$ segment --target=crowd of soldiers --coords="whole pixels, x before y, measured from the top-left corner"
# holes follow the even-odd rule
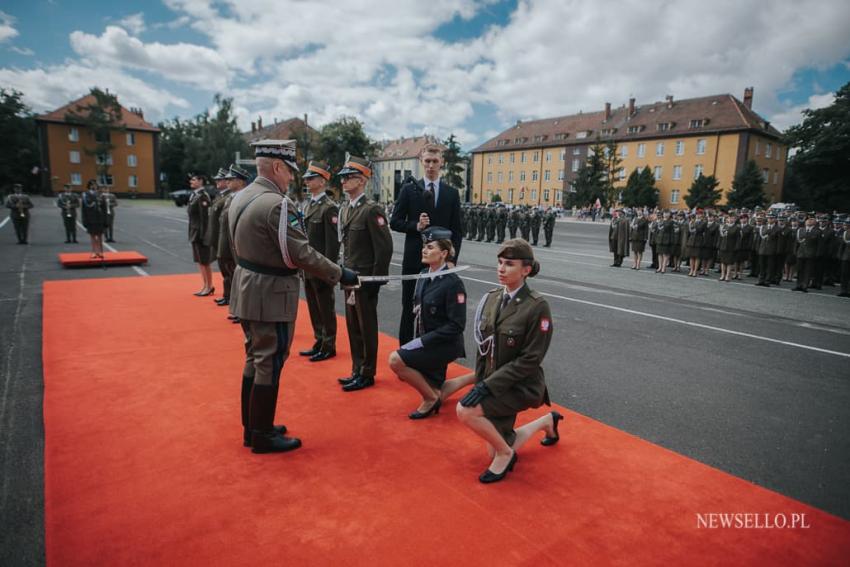
[[[523,239],[536,246],[538,243],[541,226],[543,228],[545,240],[544,247],[551,247],[556,217],[556,212],[550,207],[544,211],[540,207],[518,206],[506,206],[499,204],[492,205],[465,205],[461,210],[462,225],[464,230],[464,237],[469,240],[502,243],[506,237],[506,229],[510,239],[515,239],[518,231]]]
[[[740,280],[742,276],[757,278],[756,286],[766,287],[796,280],[794,291],[807,292],[809,288],[820,290],[840,282],[840,297],[850,297],[850,215],[818,213],[766,211],[758,207],[752,211],[747,209],[720,211],[698,209],[692,214],[685,211],[639,211],[629,219],[621,209],[615,211],[609,229],[609,250],[614,256],[613,267],[621,267],[624,258],[632,254],[632,269],[640,269],[640,263],[647,242],[652,250],[652,269],[665,274],[668,269],[679,273],[684,262],[691,277],[705,276],[718,265],[721,281]]]

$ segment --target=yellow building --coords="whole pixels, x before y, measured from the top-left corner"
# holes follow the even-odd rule
[[[734,178],[748,160],[755,160],[765,179],[764,191],[768,202],[779,202],[788,152],[780,133],[751,109],[753,89],[747,88],[743,102],[728,94],[675,101],[669,95],[665,101],[639,106],[630,98],[629,105],[614,109],[607,102],[603,111],[519,123],[473,150],[471,200],[475,203],[487,203],[497,194],[505,203],[547,206],[557,206],[562,203],[591,147],[598,142],[615,141],[620,162],[617,185],[623,188],[630,172],[638,168],[648,167],[655,173],[661,208],[687,208],[684,199],[693,181],[699,174],[716,176],[723,193],[720,204],[724,204]]]
[[[159,168],[158,159],[158,138],[160,130],[144,120],[142,111],[138,109],[129,110],[122,107],[122,129],[110,132],[110,141],[114,147],[106,156],[93,155],[89,152],[95,148],[94,133],[89,131],[83,126],[69,122],[66,118],[67,113],[81,113],[86,106],[96,103],[94,95],[87,95],[52,112],[36,117],[42,160],[42,190],[47,191],[60,191],[64,184],[70,184],[75,191],[82,191],[91,178],[118,194],[156,195]],[[109,164],[109,175],[98,175],[98,164],[101,160]]]

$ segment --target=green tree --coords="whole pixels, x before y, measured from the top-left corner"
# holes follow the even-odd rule
[[[77,105],[66,114],[65,118],[67,122],[78,125],[86,129],[94,137],[94,147],[86,146],[84,152],[96,158],[96,170],[99,177],[102,181],[110,175],[111,151],[116,147],[112,142],[112,136],[114,132],[119,132],[124,130],[122,110],[116,95],[102,90],[97,87],[90,88],[90,94],[95,98],[92,102],[82,105]]]
[[[443,153],[444,162],[444,178],[449,185],[459,188],[464,186],[464,181],[462,177],[463,168],[462,166],[464,159],[461,155],[461,149],[453,133],[443,142],[446,147]]]
[[[15,90],[0,89],[0,145],[0,193],[9,192],[13,183],[20,183],[29,191],[35,191],[38,186],[38,178],[32,171],[39,165],[39,156],[36,125],[30,109],[22,100],[24,94]]]
[[[641,168],[636,168],[628,177],[625,188],[623,189],[622,198],[622,202],[625,206],[632,207],[638,206],[639,199],[642,192],[642,185]]]
[[[712,207],[718,202],[721,197],[722,191],[718,188],[719,182],[714,175],[706,176],[700,174],[690,187],[688,195],[684,199],[689,208],[700,207],[698,208]]]
[[[802,190],[798,193],[810,195],[810,208],[822,210],[850,210],[850,81],[836,92],[834,102],[830,106],[815,110],[807,109],[804,113],[804,119],[800,124],[792,127],[786,132],[786,141],[790,147],[797,148],[797,152],[789,161],[789,166],[794,170],[794,180]]]
[[[615,186],[619,178],[619,171],[622,160],[618,154],[616,141],[610,140],[603,145],[598,141],[594,148],[595,153],[601,149],[603,159],[605,175],[605,188],[606,202],[612,204],[618,201],[618,196],[621,189]]]
[[[641,189],[638,195],[637,204],[642,207],[644,206],[652,208],[657,206],[659,202],[659,191],[655,185],[655,178],[653,172],[647,167],[643,167],[640,172],[641,181],[640,185]]]
[[[581,206],[592,205],[598,197],[604,206],[607,202],[607,177],[605,159],[603,155],[602,145],[597,144],[590,148],[587,160],[578,170],[573,186],[574,192],[569,193],[568,206]]]
[[[367,136],[360,121],[353,117],[343,117],[327,124],[320,130],[318,146],[315,150],[317,158],[324,161],[334,170],[339,170],[344,163],[346,154],[367,158],[373,155],[378,149],[378,145]],[[334,176],[331,181],[332,187],[340,188],[338,177]]]
[[[764,205],[764,197],[763,188],[764,182],[762,174],[754,160],[748,160],[744,167],[735,177],[732,184],[732,190],[728,193],[727,202],[730,207],[740,208],[745,207],[751,209],[755,207]]]

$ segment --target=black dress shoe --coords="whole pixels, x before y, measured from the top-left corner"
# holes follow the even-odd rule
[[[251,430],[247,428],[243,428],[243,446],[248,447],[252,447],[252,435]],[[278,434],[283,435],[287,432],[287,428],[284,424],[279,426],[274,426],[274,431]]]
[[[338,378],[338,383],[344,386],[355,381],[359,376],[359,374],[353,372],[351,376]]]
[[[428,417],[432,415],[438,415],[442,402],[442,401],[439,397],[430,408],[430,409],[425,412],[420,412],[417,410],[413,412],[408,415],[409,419],[416,420],[423,419]]]
[[[221,298],[214,300],[217,305],[221,306],[225,306],[229,305],[229,300],[224,298]]]
[[[500,473],[493,473],[489,468],[479,476],[479,481],[486,484],[500,481],[505,478],[508,472],[512,471],[517,460],[517,453],[514,451],[512,458],[504,470]]]
[[[254,431],[252,438],[252,452],[259,454],[285,452],[294,450],[302,446],[300,439],[283,436],[274,431],[268,432],[262,432]]]
[[[375,382],[374,377],[365,377],[360,375],[353,381],[347,384],[343,385],[342,390],[346,392],[361,390],[370,387],[374,386]]]
[[[803,291],[803,288],[798,286],[792,289],[792,291]]]
[[[320,353],[321,352],[320,347],[314,345],[311,349],[299,352],[299,356],[304,356],[311,357]]]
[[[559,439],[558,426],[559,422],[565,418],[561,414],[553,410],[551,413],[553,421],[553,428],[554,436],[552,437],[546,436],[540,441],[541,445],[550,446],[558,443]]]
[[[332,358],[336,356],[335,349],[334,351],[320,352],[310,357],[309,360],[311,362],[317,362],[326,360]]]

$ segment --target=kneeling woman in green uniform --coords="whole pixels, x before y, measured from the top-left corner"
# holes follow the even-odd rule
[[[418,279],[414,294],[414,309],[416,337],[392,353],[389,358],[389,365],[399,378],[417,390],[422,397],[422,402],[416,410],[408,415],[410,419],[422,419],[438,413],[441,405],[440,389],[445,380],[447,364],[465,355],[463,334],[466,321],[466,292],[463,283],[455,273],[449,275]],[[454,256],[451,230],[434,226],[423,231],[422,263],[428,266],[422,273],[444,271],[447,267],[447,260]]]
[[[475,386],[461,399],[457,409],[459,419],[486,442],[493,459],[489,467],[478,478],[483,484],[501,481],[517,462],[517,451],[535,432],[544,431],[543,445],[552,445],[559,440],[558,423],[563,417],[557,412],[551,412],[515,430],[514,426],[519,412],[545,404],[550,405],[542,364],[551,340],[553,328],[549,305],[543,297],[527,285],[526,279],[539,273],[540,265],[534,259],[532,248],[524,239],[507,240],[498,251],[498,278],[503,287],[492,290],[482,299],[477,308],[474,329],[479,351],[474,374]],[[460,377],[459,384],[469,377]]]

